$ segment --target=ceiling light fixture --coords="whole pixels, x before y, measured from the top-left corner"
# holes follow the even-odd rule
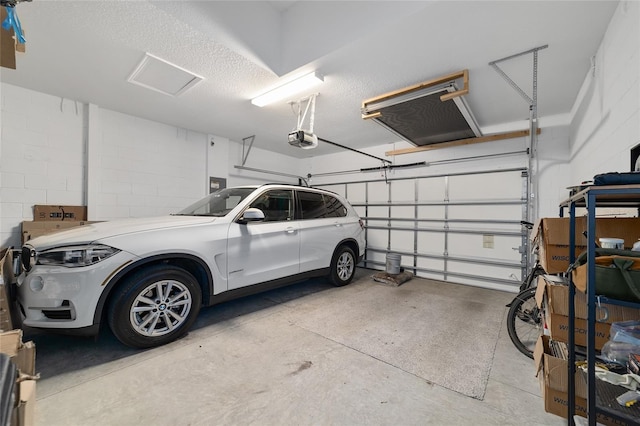
[[[251,103],[257,106],[261,107],[286,98],[292,95],[314,87],[324,81],[322,76],[315,71],[291,81],[283,85],[265,93],[251,100]]]

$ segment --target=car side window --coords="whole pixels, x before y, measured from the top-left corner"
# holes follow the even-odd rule
[[[321,193],[298,191],[299,199],[301,207],[301,219],[314,219],[327,217],[326,207]]]
[[[345,206],[336,198],[327,194],[323,195],[325,203],[326,211],[326,217],[343,217],[347,216],[347,210]]]
[[[259,196],[256,200],[251,203],[250,207],[262,210],[265,216],[264,222],[283,221],[293,220],[293,190],[271,190]]]

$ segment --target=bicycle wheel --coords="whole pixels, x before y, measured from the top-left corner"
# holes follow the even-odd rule
[[[538,338],[543,333],[543,323],[542,312],[537,306],[535,299],[536,288],[529,288],[519,293],[511,303],[507,318],[507,329],[510,337],[513,343],[519,351],[530,358],[533,358],[533,351]]]

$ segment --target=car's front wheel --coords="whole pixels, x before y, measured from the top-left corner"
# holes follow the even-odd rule
[[[126,278],[113,297],[109,306],[108,321],[113,334],[124,344],[138,348],[148,348],[169,343],[187,332],[197,317],[201,304],[201,290],[195,278],[183,269],[167,265],[155,265],[143,269]]]
[[[333,257],[329,277],[333,285],[338,286],[343,286],[348,284],[353,278],[355,274],[356,258],[352,249],[345,245],[340,247],[339,247]]]

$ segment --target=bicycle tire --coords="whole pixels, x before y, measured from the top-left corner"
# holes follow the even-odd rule
[[[520,292],[511,302],[509,311],[507,317],[507,328],[509,336],[516,347],[519,351],[530,358],[533,358],[533,351],[538,338],[543,332],[543,324],[542,312],[537,306],[535,299],[536,288],[532,287]]]

